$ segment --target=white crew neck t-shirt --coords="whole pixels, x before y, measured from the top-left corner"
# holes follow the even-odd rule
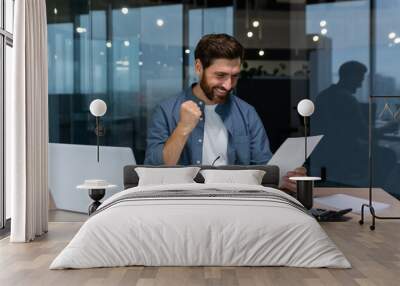
[[[226,128],[221,118],[215,111],[217,104],[213,105],[205,105],[204,111],[205,115],[204,134],[203,142],[202,163],[204,165],[211,165],[218,156],[221,157],[216,161],[214,165],[227,165],[228,160],[227,159],[228,133]]]

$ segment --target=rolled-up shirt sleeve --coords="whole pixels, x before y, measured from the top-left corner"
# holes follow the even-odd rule
[[[268,163],[272,156],[270,149],[269,142],[264,126],[254,107],[252,107],[250,111],[249,117],[250,141],[250,149],[251,155],[250,164],[255,165],[263,165]]]
[[[164,165],[163,154],[163,150],[165,143],[168,139],[170,134],[168,126],[168,121],[165,113],[161,106],[159,106],[155,109],[150,126],[147,132],[147,144],[144,164],[153,165]]]

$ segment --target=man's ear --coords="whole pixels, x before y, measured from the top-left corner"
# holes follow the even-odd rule
[[[199,78],[200,76],[201,78],[201,76],[203,72],[203,67],[201,62],[200,59],[196,59],[195,62],[195,72]]]

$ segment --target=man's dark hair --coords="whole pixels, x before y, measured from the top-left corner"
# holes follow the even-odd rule
[[[234,59],[239,58],[242,62],[244,55],[244,49],[242,45],[233,37],[229,35],[225,34],[210,34],[202,37],[198,43],[195,50],[195,58],[200,60],[204,69],[208,67],[212,64],[214,60],[219,59]]]
[[[341,65],[339,69],[339,78],[341,79],[345,79],[354,76],[355,74],[358,75],[363,75],[368,71],[367,66],[357,61],[348,61]]]

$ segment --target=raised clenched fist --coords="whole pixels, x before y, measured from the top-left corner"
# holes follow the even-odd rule
[[[178,125],[187,134],[191,132],[196,126],[197,125],[199,120],[202,115],[202,112],[197,104],[193,101],[189,100],[182,103],[180,110],[180,119]]]

